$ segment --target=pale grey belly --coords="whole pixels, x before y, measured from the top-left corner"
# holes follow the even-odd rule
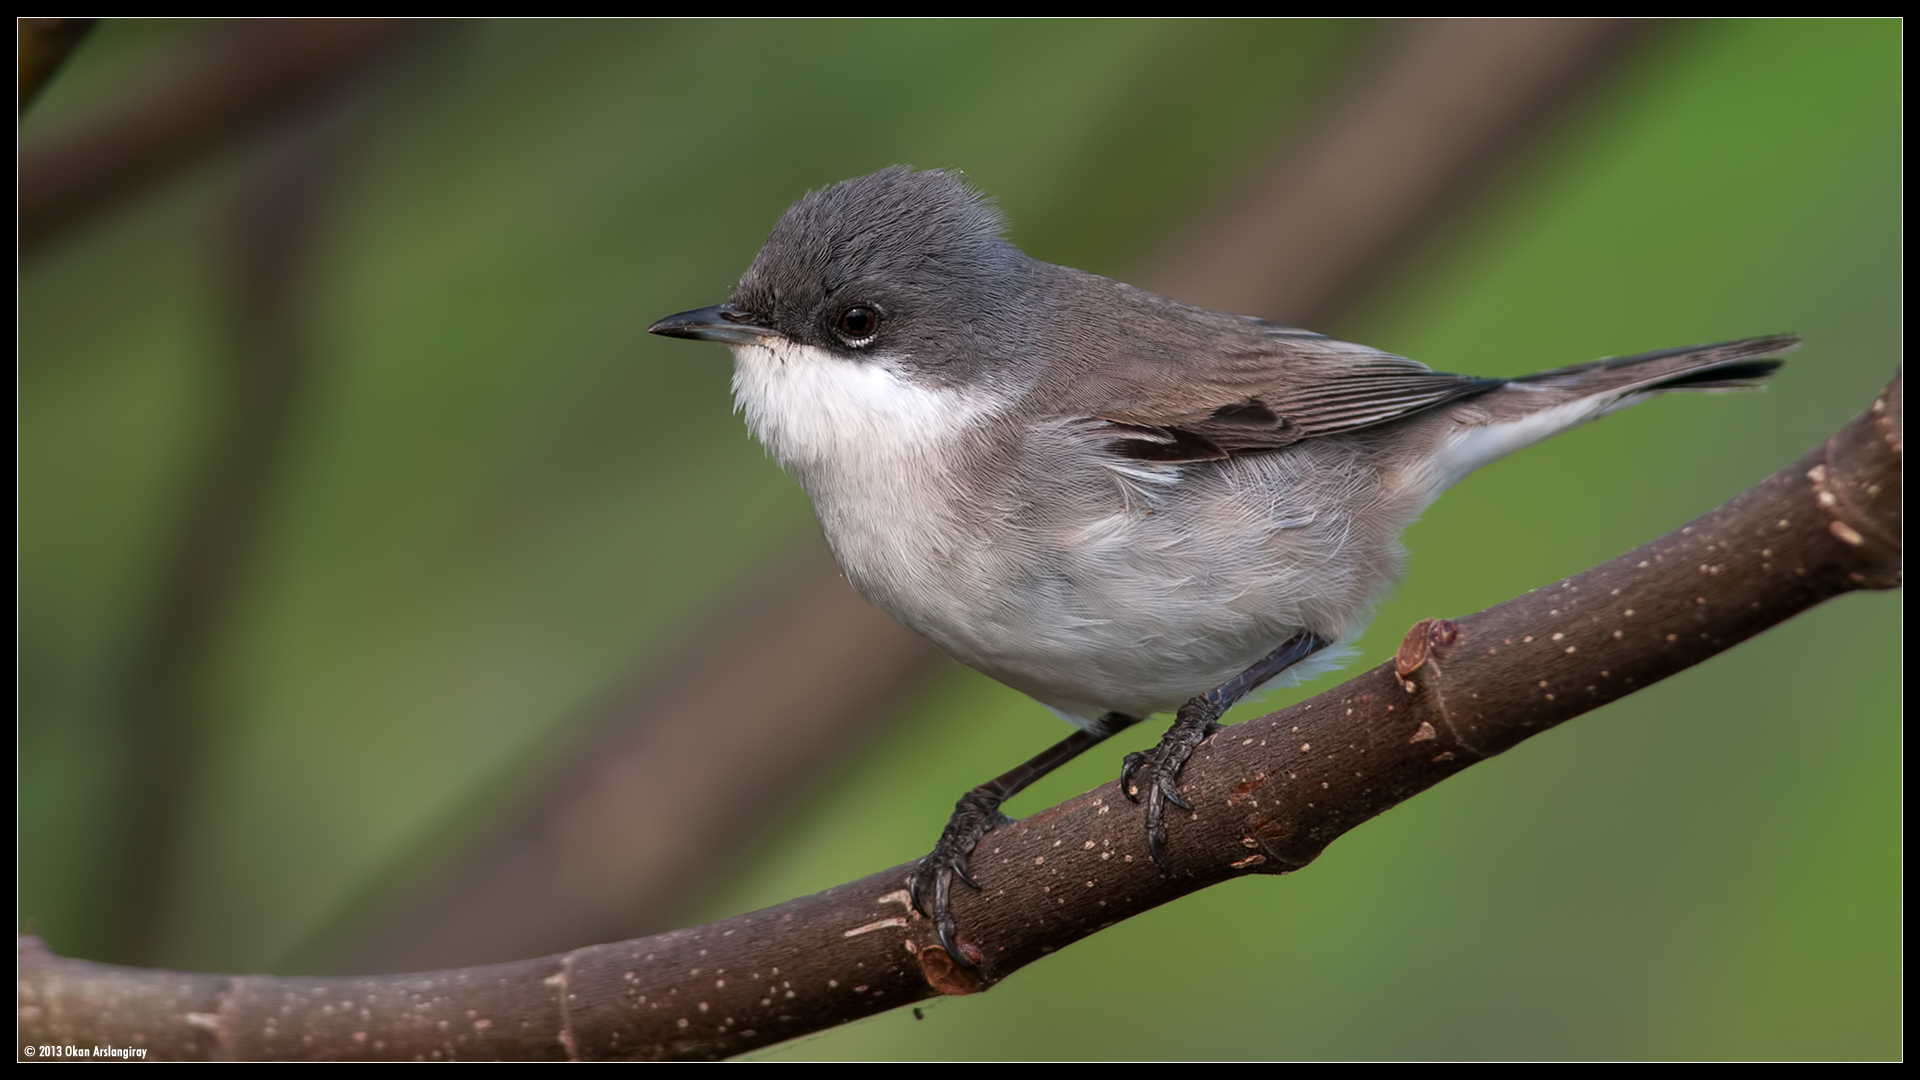
[[[1355,469],[1357,448],[1334,445],[1308,451],[1235,459],[1206,473],[1189,466],[1177,483],[1119,484],[1104,466],[1034,492],[1030,483],[1020,499],[970,493],[909,511],[906,525],[895,506],[820,506],[822,523],[848,577],[863,594],[959,660],[1083,724],[1110,710],[1140,717],[1169,709],[1228,680],[1306,629],[1332,642],[1358,629],[1370,607],[1399,574],[1398,532],[1417,510],[1382,494],[1370,471]]]

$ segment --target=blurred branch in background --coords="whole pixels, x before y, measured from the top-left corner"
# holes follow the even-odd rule
[[[884,721],[946,661],[933,646],[859,598],[818,541],[758,569],[743,588],[656,671],[623,694],[535,796],[457,866],[386,915],[345,965],[375,972],[449,966],[531,955],[662,929],[728,869],[729,859],[762,833],[772,815],[798,797]]]
[[[664,930],[759,837],[761,828],[902,705],[942,663],[931,646],[858,599],[817,541],[761,570],[733,603],[654,674],[619,696],[577,751],[509,821],[379,921],[345,964],[354,971],[401,971],[505,960]],[[1148,288],[1191,301],[1275,316],[1320,329],[1411,255],[1439,224],[1466,210],[1615,69],[1649,28],[1633,21],[1420,22],[1387,25],[1322,112],[1149,264]],[[694,745],[726,747],[725,753],[681,751]]]
[[[117,860],[120,947],[127,956],[148,956],[168,915],[188,807],[214,739],[206,681],[212,650],[222,638],[259,546],[266,512],[276,492],[289,423],[310,380],[313,359],[311,263],[324,241],[334,183],[348,140],[347,91],[370,62],[411,33],[411,23],[361,20],[278,20],[219,24],[101,109],[35,141],[21,153],[20,222],[23,254],[42,249],[64,233],[168,178],[173,172],[246,134],[266,133],[259,162],[225,225],[224,284],[230,291],[230,333],[218,419],[186,494],[143,641],[135,645],[126,690],[126,747],[135,766],[123,791],[126,857]]]
[[[342,146],[338,117],[311,116],[278,132],[277,144],[226,220],[227,278],[231,299],[230,344],[222,371],[225,394],[215,428],[183,504],[146,637],[136,648],[127,688],[126,740],[135,768],[126,787],[128,857],[121,861],[123,918],[130,955],[151,955],[156,936],[167,923],[187,813],[217,739],[213,698],[205,691],[212,651],[224,636],[259,549],[268,506],[276,494],[289,428],[314,372],[311,265],[323,238]]]
[[[288,20],[236,21],[218,25],[99,110],[35,140],[21,151],[19,167],[19,242],[23,257],[32,255],[74,227],[143,190],[156,186],[179,168],[242,135],[263,128],[347,78],[415,31],[417,23],[391,20]],[[26,100],[26,68],[22,64],[22,101]]]
[[[1393,25],[1323,112],[1244,180],[1234,192],[1171,239],[1141,275],[1140,286],[1204,306],[1253,315],[1322,332],[1439,227],[1488,191],[1536,141],[1557,128],[1568,111],[1609,75],[1653,26],[1641,21],[1573,20],[1424,20]]]
[[[92,29],[99,20],[82,18],[16,18],[18,75],[17,115],[22,115],[51,77]]]
[[[18,941],[20,1038],[31,1045],[142,1046],[163,1059],[639,1060],[724,1058],[943,994],[969,994],[1120,921],[1210,886],[1251,874],[1283,874],[1304,867],[1347,831],[1437,783],[1551,728],[1697,664],[1827,600],[1858,590],[1898,588],[1901,578],[1902,382],[1897,374],[1867,410],[1807,454],[1724,506],[1600,566],[1457,621],[1425,619],[1412,628],[1393,659],[1307,702],[1231,728],[1205,744],[1182,779],[1195,813],[1183,816],[1175,873],[1160,873],[1146,856],[1140,806],[1121,800],[1112,783],[993,832],[991,857],[974,860],[983,889],[959,895],[962,945],[987,979],[956,967],[905,899],[903,865],[811,896],[696,928],[491,967],[378,977],[290,978],[181,974],[63,960],[29,936]],[[705,754],[725,758],[727,747],[708,733]]]

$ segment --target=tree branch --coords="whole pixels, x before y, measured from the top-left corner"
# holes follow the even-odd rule
[[[413,975],[325,978],[197,975],[109,966],[56,957],[34,938],[19,939],[19,1025],[23,1045],[146,1046],[153,1058],[616,1059],[725,1057],[937,995],[973,992],[1062,947],[1145,910],[1234,876],[1299,870],[1347,830],[1430,786],[1533,735],[1678,672],[1828,599],[1854,590],[1895,588],[1901,580],[1901,379],[1897,376],[1864,413],[1794,464],[1694,522],[1587,572],[1458,621],[1425,619],[1411,630],[1394,660],[1310,701],[1228,729],[1202,746],[1188,767],[1184,789],[1196,810],[1175,825],[1172,875],[1159,874],[1147,856],[1138,809],[1109,784],[990,834],[972,861],[984,890],[955,898],[962,947],[983,977],[954,965],[906,901],[903,865],[821,893],[704,926],[521,962]]]

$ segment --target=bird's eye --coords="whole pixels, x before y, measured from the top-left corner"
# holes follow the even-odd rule
[[[870,307],[858,305],[847,308],[841,313],[837,325],[837,330],[840,336],[850,344],[864,344],[874,336],[877,331],[880,320],[879,312]]]

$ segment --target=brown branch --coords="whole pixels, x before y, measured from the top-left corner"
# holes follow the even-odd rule
[[[1192,758],[1183,790],[1196,810],[1175,824],[1174,874],[1161,875],[1146,854],[1139,808],[1107,785],[990,834],[972,861],[984,890],[955,898],[963,948],[985,981],[954,965],[906,901],[903,865],[812,896],[696,928],[492,967],[396,976],[321,978],[238,977],[146,971],[57,958],[31,937],[19,942],[19,1036],[24,1044],[148,1046],[157,1058],[719,1058],[946,993],[970,993],[1119,920],[1241,874],[1297,871],[1346,831],[1432,785],[1533,735],[1678,672],[1830,598],[1854,591],[1900,584],[1901,382],[1898,375],[1867,411],[1798,461],[1695,522],[1584,573],[1458,621],[1425,619],[1409,633],[1394,660],[1310,701],[1222,731]]]
[[[804,552],[774,560],[674,659],[616,699],[581,746],[501,829],[388,913],[354,951],[364,971],[478,963],[652,931],[670,922],[799,790],[898,709],[943,663],[934,647],[858,600],[815,538]],[[1287,140],[1229,199],[1186,231],[1146,271],[1142,285],[1216,306],[1312,320],[1343,310],[1503,174],[1561,120],[1583,91],[1599,86],[1644,32],[1637,22],[1520,21],[1412,22],[1388,28],[1299,138]],[[734,733],[725,755],[691,754],[669,749],[717,724]],[[1245,293],[1219,290],[1218,267],[1231,267]],[[801,704],[773,716],[760,705],[776,695]],[[1391,179],[1358,185],[1353,176]]]

